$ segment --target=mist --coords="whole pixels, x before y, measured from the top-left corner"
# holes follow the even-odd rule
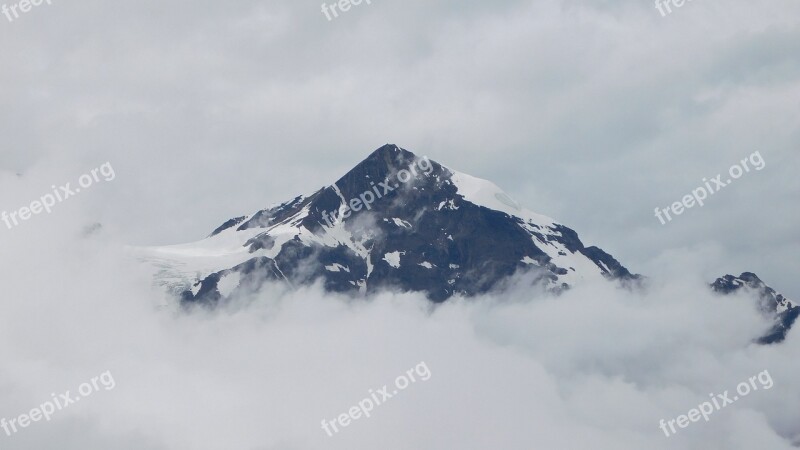
[[[2,232],[5,257],[1,263],[6,301],[0,307],[1,365],[0,390],[3,400],[0,417],[13,418],[103,372],[113,373],[115,385],[8,436],[0,434],[4,448],[159,449],[488,448],[661,448],[790,449],[800,436],[798,337],[795,329],[781,345],[761,346],[751,342],[770,327],[750,295],[716,296],[696,274],[697,253],[685,252],[660,261],[666,276],[651,278],[645,290],[625,290],[608,283],[581,286],[554,297],[531,289],[524,277],[494,296],[453,300],[435,307],[420,295],[385,292],[369,299],[330,295],[316,285],[295,290],[273,283],[251,296],[233,299],[215,310],[182,311],[162,287],[153,284],[153,268],[137,260],[111,230],[100,229],[86,234],[82,198],[76,198],[47,219]],[[767,369],[775,383],[771,390],[761,389],[667,438],[659,428],[659,421],[673,419],[708,399]],[[321,421],[333,419],[422,361],[431,372],[428,381],[418,381],[331,437],[321,428]]]

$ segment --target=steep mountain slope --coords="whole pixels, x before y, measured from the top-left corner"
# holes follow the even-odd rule
[[[183,302],[214,303],[230,295],[255,289],[267,281],[281,280],[294,286],[321,281],[328,291],[368,294],[383,289],[424,292],[432,301],[441,302],[456,294],[470,296],[490,291],[514,273],[531,273],[547,290],[558,291],[591,279],[617,280],[626,283],[640,279],[602,249],[584,246],[573,229],[523,208],[491,182],[458,172],[388,143],[375,151],[335,183],[307,196],[301,196],[258,212],[227,221],[204,240],[189,244],[146,249],[146,255],[161,267],[160,279],[182,295]]]

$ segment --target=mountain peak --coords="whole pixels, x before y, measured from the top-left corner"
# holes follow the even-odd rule
[[[740,276],[726,275],[717,279],[711,286],[714,291],[725,294],[731,293],[739,290],[743,288],[752,290],[757,292],[764,302],[763,306],[766,310],[779,313],[785,311],[794,307],[791,301],[767,285],[755,274],[751,272],[743,272]]]
[[[515,274],[524,274],[549,291],[557,292],[590,280],[619,280],[625,282],[639,279],[603,249],[583,244],[574,230],[526,209],[491,182],[456,171],[390,143],[376,149],[332,185],[253,214],[229,220],[201,242],[156,249],[160,261],[175,260],[170,280],[187,279],[182,298],[187,302],[214,303],[245,289],[252,289],[267,281],[282,281],[294,286],[321,281],[326,290],[364,295],[387,289],[422,292],[433,301],[443,301],[455,295],[473,296],[498,288],[504,280]]]
[[[372,189],[374,185],[389,178],[403,170],[414,169],[413,175],[418,176],[415,165],[419,158],[413,153],[392,144],[387,144],[374,151],[333,184],[343,194],[357,195]]]
[[[402,152],[408,153],[414,155],[409,151],[405,150],[394,144],[387,143],[373,151],[366,159],[369,159],[378,156],[390,156]]]
[[[752,291],[758,295],[760,309],[764,315],[775,320],[775,325],[765,336],[759,339],[758,343],[767,344],[781,342],[785,339],[789,330],[800,314],[800,307],[767,285],[755,274],[751,272],[744,272],[738,277],[729,274],[719,278],[710,285],[714,291],[723,294],[730,294],[743,289]]]
[[[387,166],[394,166],[393,162],[398,159],[412,159],[416,157],[412,152],[405,150],[394,144],[385,144],[372,152],[362,161],[350,170],[357,170],[361,165],[374,166],[378,166],[382,165]]]

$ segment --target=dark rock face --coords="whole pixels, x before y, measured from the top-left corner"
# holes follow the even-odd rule
[[[778,314],[776,323],[769,332],[757,341],[761,344],[771,344],[783,342],[786,338],[789,331],[800,315],[800,307],[796,307]]]
[[[243,216],[235,218],[229,220],[219,227],[212,232],[210,236],[214,236],[220,233],[225,230],[237,225],[243,221],[247,217]]]
[[[607,274],[611,279],[635,280],[640,279],[640,275],[636,275],[632,274],[613,257],[599,248],[592,245],[591,247],[580,249],[581,253],[582,253],[592,260],[602,262],[611,271]]]
[[[185,303],[213,304],[224,298],[217,286],[225,275],[237,274],[240,282],[230,295],[245,289],[256,289],[263,282],[281,280],[294,286],[321,281],[328,291],[368,294],[384,289],[423,292],[434,302],[442,302],[455,295],[472,296],[492,290],[504,280],[517,273],[535,272],[547,288],[554,291],[568,288],[572,279],[595,276],[625,282],[639,280],[639,275],[632,274],[609,254],[596,247],[585,247],[574,231],[562,225],[501,211],[469,200],[459,190],[458,174],[445,167],[393,145],[385,145],[374,152],[334,184],[253,215],[229,220],[211,234],[264,230],[246,242],[253,259],[237,266],[208,275],[192,290],[181,295]],[[503,194],[494,194],[504,204],[523,211]]]
[[[800,314],[800,306],[792,302],[768,286],[754,273],[744,272],[740,276],[726,275],[716,280],[711,286],[714,291],[723,294],[729,294],[744,288],[756,292],[759,297],[759,307],[764,314],[775,319],[775,324],[766,335],[758,339],[759,344],[772,344],[784,341],[790,329]]]

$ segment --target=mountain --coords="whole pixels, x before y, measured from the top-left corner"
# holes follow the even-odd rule
[[[754,291],[759,297],[759,307],[763,314],[773,319],[776,323],[769,332],[757,341],[762,344],[769,344],[781,342],[785,339],[789,330],[800,314],[800,306],[784,297],[784,296],[768,286],[754,273],[744,272],[740,276],[726,275],[716,280],[711,286],[714,291],[726,295],[744,289]]]
[[[321,282],[328,291],[368,294],[387,289],[425,293],[434,302],[443,302],[454,295],[471,296],[494,290],[512,275],[525,273],[537,279],[544,288],[556,292],[588,280],[600,279],[625,283],[636,282],[641,276],[632,274],[613,257],[598,247],[584,245],[575,231],[547,217],[526,210],[494,184],[456,171],[391,144],[379,148],[332,185],[246,216],[232,218],[213,231],[209,237],[196,243],[148,249],[148,258],[161,266],[160,279],[181,295],[184,303],[213,304],[228,296],[256,289],[266,281],[282,281],[294,286]]]
[[[639,286],[644,277],[632,273],[606,252],[595,246],[586,247],[575,231],[549,218],[525,209],[493,183],[457,171],[388,143],[375,151],[332,185],[250,214],[227,220],[202,241],[187,244],[141,249],[140,256],[158,267],[157,279],[180,297],[183,305],[214,305],[230,296],[256,291],[263,283],[278,281],[294,287],[320,282],[327,291],[367,295],[384,290],[424,293],[432,302],[443,302],[455,295],[468,297],[499,289],[514,275],[526,275],[541,288],[556,293],[590,280],[604,280],[626,286]],[[773,343],[784,340],[800,309],[765,284],[753,274],[745,272],[739,277],[725,275],[710,286],[715,291],[725,295],[746,287],[759,293],[761,311],[776,318],[776,326],[758,342]]]

